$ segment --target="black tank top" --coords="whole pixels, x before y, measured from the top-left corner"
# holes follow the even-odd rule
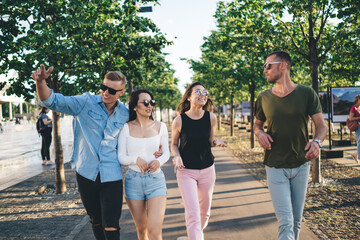
[[[214,161],[214,157],[211,151],[210,136],[211,125],[210,118],[210,113],[206,110],[202,118],[197,120],[194,120],[188,117],[185,113],[181,114],[182,124],[180,135],[180,145],[179,149],[185,168],[190,169],[204,169],[209,167],[213,165]]]

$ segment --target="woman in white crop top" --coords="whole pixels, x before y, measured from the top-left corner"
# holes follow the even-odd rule
[[[162,239],[162,227],[166,205],[166,184],[164,175],[160,167],[168,160],[170,156],[168,140],[168,132],[165,123],[152,120],[152,113],[155,102],[151,93],[145,90],[137,90],[130,95],[129,108],[130,114],[128,123],[124,125],[119,137],[118,148],[118,157],[121,164],[129,166],[125,179],[125,197],[136,226],[138,239]],[[160,145],[163,153],[160,157],[156,158],[154,154],[159,148]]]

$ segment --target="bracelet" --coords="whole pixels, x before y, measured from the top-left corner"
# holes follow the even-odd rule
[[[217,146],[216,142],[215,144],[216,139],[215,138],[212,142],[214,146]]]

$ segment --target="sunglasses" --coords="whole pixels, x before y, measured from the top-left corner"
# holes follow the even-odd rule
[[[148,105],[155,106],[156,102],[153,98],[152,100],[148,101],[150,100],[144,100],[143,102],[139,102],[139,103],[143,103],[145,107],[146,107],[150,106]]]
[[[270,63],[265,63],[264,66],[264,70],[268,70],[271,69],[271,65],[274,64],[279,64],[283,62],[268,62]]]
[[[201,96],[201,95],[208,96],[209,94],[210,93],[206,90],[201,91],[200,89],[197,89],[195,92],[196,95]]]
[[[100,87],[100,89],[104,91],[108,90],[109,94],[114,95],[118,92],[121,91],[125,90],[124,89],[116,90],[112,88],[105,86],[107,85],[101,84]]]

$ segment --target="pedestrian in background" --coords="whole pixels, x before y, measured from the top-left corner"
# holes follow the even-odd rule
[[[171,149],[174,156],[173,161],[178,183],[185,209],[185,215],[187,234],[189,240],[203,240],[204,236],[203,231],[206,227],[209,221],[212,198],[216,178],[215,174],[214,157],[211,151],[211,147],[219,146],[226,147],[226,141],[219,139],[215,139],[215,133],[217,124],[216,115],[209,112],[212,102],[207,91],[201,82],[195,82],[188,86],[179,105],[179,113],[181,114],[174,119],[172,127],[172,140]]]
[[[51,110],[45,107],[42,107],[39,116],[42,120],[44,125],[46,126],[44,130],[41,134],[42,140],[41,148],[41,152],[42,160],[43,160],[42,165],[46,165],[51,164],[50,157],[50,147],[52,140],[52,121],[47,115],[47,113]]]
[[[122,209],[123,197],[122,169],[117,157],[118,139],[119,133],[123,126],[128,120],[129,114],[128,109],[117,99],[125,93],[126,77],[121,73],[117,71],[112,71],[107,73],[99,87],[101,91],[101,95],[92,95],[88,93],[76,96],[64,96],[59,93],[55,93],[46,85],[46,81],[53,69],[51,66],[46,72],[44,64],[31,75],[36,82],[37,93],[42,105],[47,107],[57,112],[62,112],[74,116],[73,125],[74,136],[73,151],[70,163],[72,167],[76,172],[78,188],[83,204],[90,218],[94,235],[96,239],[120,240],[119,221]]]
[[[360,121],[360,95],[356,95],[354,99],[354,105],[351,107],[349,115],[349,120],[352,121]],[[356,152],[352,154],[352,156],[357,163],[359,163],[360,149],[360,128],[359,126],[355,132],[356,136],[357,150]]]
[[[155,101],[152,94],[146,90],[137,90],[131,94],[129,102],[129,122],[125,124],[120,134],[118,143],[119,149],[118,157],[121,164],[129,166],[125,179],[125,197],[136,226],[138,239],[143,240],[151,239],[158,240],[162,240],[162,228],[166,206],[166,197],[167,193],[165,177],[161,167],[169,159],[170,155],[168,139],[168,130],[164,123],[153,120],[152,113],[155,105]],[[154,153],[158,150],[161,144],[163,152],[161,157],[156,158]]]
[[[263,68],[268,82],[275,83],[274,87],[259,94],[256,103],[255,113],[256,119],[254,127],[254,132],[258,138],[260,146],[265,149],[264,163],[266,169],[267,181],[279,226],[278,231],[278,240],[297,240],[299,236],[307,188],[310,165],[310,160],[318,158],[319,154],[319,150],[322,146],[322,140],[325,138],[327,129],[323,117],[320,101],[316,93],[312,88],[296,84],[290,79],[291,58],[289,54],[282,51],[270,53]],[[308,131],[307,126],[310,115],[315,125],[315,133],[314,140],[309,143]],[[264,125],[267,121],[267,132],[264,131]]]

